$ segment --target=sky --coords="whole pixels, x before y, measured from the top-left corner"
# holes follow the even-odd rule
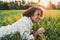
[[[24,0],[25,2],[29,2],[34,1],[32,2],[37,2],[39,0]],[[2,0],[0,1],[5,1],[9,2],[12,1],[16,1],[14,0]],[[15,0],[18,1],[23,1],[21,0]]]
[[[38,2],[38,0],[25,0],[25,2],[29,2],[33,1],[34,2]],[[12,1],[16,1],[14,0],[2,0],[0,1],[5,1],[9,2]],[[60,0],[51,0],[53,2],[55,2],[60,1]],[[50,1],[50,0],[39,0],[42,1]],[[15,0],[18,1],[23,1],[21,0]]]
[[[60,0],[41,0],[40,3],[41,5],[48,6],[48,4],[50,1],[54,4],[57,5],[58,1],[60,1]]]
[[[28,2],[34,1],[32,2],[38,2],[38,0],[25,0],[26,4]],[[60,1],[60,0],[51,0],[53,2],[53,3],[57,3],[59,1]],[[41,2],[45,2],[50,1],[50,0],[40,0]],[[6,2],[15,1],[15,0],[14,0],[1,0],[4,1],[8,1]],[[16,0],[17,1],[23,1],[21,0]]]

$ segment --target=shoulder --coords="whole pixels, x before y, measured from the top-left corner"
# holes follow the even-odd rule
[[[25,16],[23,17],[13,24],[13,25],[18,26],[24,25],[28,25],[32,26],[33,23],[32,22],[30,18]]]
[[[32,23],[32,19],[31,21],[30,17],[29,17],[23,16],[25,17],[22,17],[21,21],[20,19],[21,22]]]

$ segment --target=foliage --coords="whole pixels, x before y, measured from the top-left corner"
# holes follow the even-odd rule
[[[26,9],[25,1],[23,0],[21,1],[23,2],[19,1],[11,2],[6,2],[0,1],[0,10],[5,9]],[[28,8],[28,7],[27,6],[27,8]]]

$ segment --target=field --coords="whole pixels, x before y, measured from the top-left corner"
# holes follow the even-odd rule
[[[45,28],[46,32],[45,31],[45,36],[46,37],[42,38],[38,36],[36,39],[37,40],[60,40],[60,10],[46,10],[45,14],[44,12],[45,16],[44,19],[39,21],[39,22],[34,24],[33,27],[34,32],[35,31],[39,28],[43,26]],[[0,10],[0,26],[3,26],[10,25],[18,20],[22,17],[23,10]],[[16,34],[11,34],[4,37],[0,38],[0,40],[21,40],[21,36],[20,38],[19,33],[14,33]]]

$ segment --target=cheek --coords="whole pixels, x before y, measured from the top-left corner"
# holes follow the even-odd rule
[[[34,20],[37,20],[39,18],[36,16],[35,15]]]
[[[33,21],[37,21],[37,17],[35,16],[33,16],[32,19]]]
[[[37,17],[32,17],[33,20],[37,19],[35,18]]]
[[[37,18],[34,20],[39,21],[39,19]]]
[[[39,18],[37,17],[36,16],[35,21],[39,21]]]

